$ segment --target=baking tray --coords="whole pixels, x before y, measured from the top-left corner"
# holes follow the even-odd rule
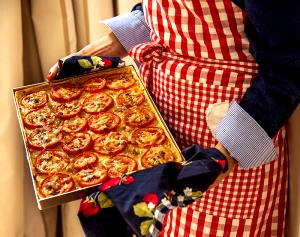
[[[40,210],[52,207],[84,197],[84,196],[96,191],[99,184],[82,188],[78,187],[74,190],[64,193],[44,198],[39,196],[38,192],[36,171],[34,167],[33,161],[40,151],[33,151],[28,146],[27,141],[26,130],[28,130],[24,125],[23,118],[24,114],[22,114],[21,109],[20,101],[22,97],[33,92],[37,92],[43,90],[50,90],[51,87],[65,83],[82,84],[82,82],[95,77],[102,76],[106,76],[113,74],[131,73],[137,83],[137,87],[143,91],[145,97],[145,101],[151,110],[155,115],[157,121],[155,125],[161,128],[164,132],[167,139],[167,144],[171,149],[176,161],[184,161],[184,158],[181,153],[179,148],[164,121],[150,95],[135,69],[133,65],[130,65],[119,68],[111,69],[89,73],[79,76],[72,77],[50,83],[46,82],[15,88],[13,90],[13,94],[15,106],[24,144],[28,163],[30,168],[30,172],[38,207]],[[139,162],[138,166],[138,170],[143,169]],[[120,91],[115,93],[115,97]]]

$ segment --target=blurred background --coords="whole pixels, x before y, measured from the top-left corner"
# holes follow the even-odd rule
[[[12,93],[12,89],[18,87],[43,81],[50,67],[60,58],[78,50],[89,43],[110,32],[105,26],[100,24],[99,21],[122,13],[129,12],[138,0],[53,0],[49,1],[41,0],[0,0],[0,116],[0,236],[15,237],[19,236],[34,237],[79,237],[84,236],[77,218],[77,213],[79,201],[72,202],[58,207],[39,211],[36,204],[32,185],[15,110]],[[288,128],[290,160],[289,206],[288,215],[289,237],[300,237],[300,178],[298,174],[300,170],[300,107],[288,123]]]
[[[72,202],[59,207],[38,211],[25,154],[15,110],[12,91],[13,88],[35,83],[42,82],[49,69],[58,59],[78,50],[109,32],[105,26],[98,22],[122,13],[130,12],[132,8],[139,0],[53,0],[49,1],[41,0],[0,0],[0,92],[0,182],[0,236],[13,237],[61,237],[79,237],[84,236],[77,218],[77,213],[79,201]]]

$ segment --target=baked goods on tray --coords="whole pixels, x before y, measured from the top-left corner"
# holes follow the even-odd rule
[[[182,161],[182,156],[150,97],[132,66],[94,73],[53,83],[43,83],[16,89],[14,93],[21,127],[38,199],[47,198],[92,186],[100,184],[108,179],[124,175],[134,171],[170,161]]]

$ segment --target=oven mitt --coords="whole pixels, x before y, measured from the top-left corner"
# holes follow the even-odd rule
[[[124,61],[122,61],[119,57],[87,56],[72,56],[64,60],[59,59],[61,60],[58,61],[59,71],[55,78],[55,80],[59,80],[60,79],[69,77],[76,76],[89,72],[98,70],[102,70],[110,68],[114,68],[124,66]]]
[[[171,162],[136,172],[128,176],[112,179],[99,186],[99,191],[86,197],[81,203],[78,215],[85,234],[88,237],[95,236],[99,237],[116,236],[158,236],[161,230],[164,216],[173,208],[186,206],[198,199],[202,197],[202,193],[214,182],[219,174],[227,170],[227,162],[225,156],[215,148],[203,149],[197,145],[193,145],[182,152],[186,159],[184,163]]]

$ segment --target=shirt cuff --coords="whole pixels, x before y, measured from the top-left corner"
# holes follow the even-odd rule
[[[241,168],[247,169],[259,166],[270,162],[276,159],[276,154],[275,147],[272,140],[263,129],[236,101],[232,101],[227,114],[220,122],[217,127],[215,131],[216,135],[216,139],[229,151],[233,158],[237,160]]]
[[[113,32],[119,40],[128,53],[130,48],[138,44],[150,41],[150,29],[146,24],[143,12],[138,10],[134,10],[134,11],[124,14],[105,20],[101,22],[108,26]]]

